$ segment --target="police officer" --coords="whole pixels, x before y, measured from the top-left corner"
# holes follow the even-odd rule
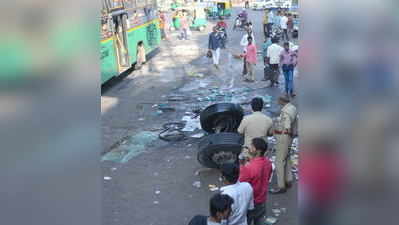
[[[291,104],[289,99],[285,96],[279,98],[278,102],[282,107],[281,112],[276,122],[274,130],[274,135],[276,139],[276,167],[277,177],[278,189],[271,190],[272,195],[273,194],[285,193],[287,188],[291,187],[293,180],[292,171],[291,173],[292,166],[291,161],[289,157],[289,149],[292,143],[294,131],[293,129],[296,128],[297,118],[297,110],[295,106]]]

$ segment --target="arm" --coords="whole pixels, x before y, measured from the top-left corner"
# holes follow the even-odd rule
[[[245,117],[241,122],[237,130],[239,134],[244,134],[245,128]]]
[[[251,195],[249,205],[248,210],[253,210],[254,208],[254,196],[252,186],[251,188]]]

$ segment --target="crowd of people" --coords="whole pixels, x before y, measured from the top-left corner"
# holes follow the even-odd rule
[[[279,83],[278,79],[281,71],[284,77],[285,85],[285,96],[289,98],[297,96],[294,90],[294,71],[297,65],[298,51],[298,47],[289,41],[296,37],[294,27],[294,19],[291,13],[279,11],[275,14],[273,10],[266,10],[264,14],[263,23],[264,43],[262,43],[262,53],[264,65],[264,77],[263,81],[270,81],[269,87],[277,87]],[[237,56],[243,59],[243,70],[242,75],[245,82],[255,82],[255,67],[258,61],[257,56],[258,49],[255,42],[252,22],[248,19],[248,15],[245,8],[238,14],[233,30],[243,24],[244,34],[239,44],[243,47],[243,53]],[[221,18],[209,36],[208,47],[208,56],[212,57],[214,66],[219,70],[220,53],[220,49],[226,48],[226,42],[225,40],[226,32],[220,32],[221,24],[225,24]],[[283,46],[279,45],[282,41]]]
[[[219,193],[213,196],[210,201],[210,216],[198,215],[191,220],[189,225],[215,225],[219,224],[238,225],[257,225],[264,224],[266,216],[268,201],[268,193],[275,194],[285,193],[293,184],[292,166],[289,157],[293,139],[297,134],[297,109],[290,101],[295,97],[293,76],[294,70],[297,65],[298,48],[289,42],[292,38],[296,38],[294,34],[294,22],[292,14],[279,11],[275,14],[272,10],[266,10],[264,15],[263,22],[264,43],[262,43],[262,53],[264,65],[264,81],[270,81],[269,87],[276,87],[279,83],[280,70],[284,76],[285,88],[285,95],[279,97],[278,102],[281,107],[281,111],[275,122],[268,116],[262,112],[264,103],[262,98],[255,98],[251,100],[252,114],[245,116],[238,128],[238,132],[244,136],[244,145],[237,164],[233,163],[224,164],[219,167],[223,183]],[[245,82],[255,82],[255,67],[257,63],[257,47],[255,41],[253,26],[244,7],[238,16],[233,28],[235,30],[239,24],[243,24],[244,33],[240,43],[244,51],[236,57],[242,58],[243,64],[243,77]],[[225,22],[221,19],[209,35],[208,46],[208,56],[212,57],[214,66],[219,70],[220,50],[226,47],[222,42],[220,27]],[[276,142],[274,147],[276,156],[274,166],[268,157],[269,145],[267,141],[270,136],[275,136]],[[270,188],[270,181],[275,167],[277,179],[277,187]],[[221,199],[216,204],[215,199]],[[276,30],[281,30],[280,35]]]
[[[244,136],[244,143],[242,151],[239,157],[239,163],[229,163],[223,164],[219,167],[224,187],[220,188],[220,194],[216,194],[210,201],[210,216],[198,215],[191,220],[189,225],[215,225],[219,224],[240,225],[259,225],[264,224],[266,213],[268,192],[275,194],[283,194],[293,185],[292,166],[289,157],[289,150],[296,132],[297,126],[297,112],[296,107],[292,104],[288,98],[283,96],[279,98],[279,103],[282,107],[281,112],[274,125],[271,118],[266,115],[262,112],[264,101],[260,98],[254,98],[251,102],[253,113],[244,117],[237,131]],[[273,136],[276,138],[276,158],[275,162],[277,179],[277,188],[268,188],[270,183],[273,171],[273,166],[271,161],[267,156],[269,148],[266,137]],[[218,207],[214,206],[216,199],[223,199]]]

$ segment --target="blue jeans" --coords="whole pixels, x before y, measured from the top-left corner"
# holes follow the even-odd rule
[[[293,71],[295,70],[291,69],[283,69],[283,72],[285,80],[285,90],[287,94],[292,94],[293,92],[294,87],[293,82]]]

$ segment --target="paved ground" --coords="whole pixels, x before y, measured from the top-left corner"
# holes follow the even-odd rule
[[[235,59],[226,51],[222,51],[222,67],[220,71],[212,67],[209,60],[205,57],[208,35],[211,25],[207,31],[202,33],[194,31],[190,41],[176,41],[176,34],[172,35],[171,42],[164,41],[159,51],[142,70],[134,72],[120,80],[114,80],[105,85],[101,98],[102,106],[103,154],[118,149],[118,143],[124,144],[123,140],[144,131],[152,131],[160,128],[162,124],[172,121],[179,121],[184,115],[186,111],[190,111],[194,107],[204,107],[212,103],[198,99],[208,96],[210,89],[226,92],[247,89],[241,97],[249,99],[255,96],[271,95],[273,99],[272,106],[266,113],[272,115],[275,110],[275,98],[281,94],[281,89],[264,88],[268,84],[259,80],[263,79],[263,63],[259,62],[256,68],[256,76],[257,82],[253,84],[244,83],[241,76],[242,66],[241,61]],[[196,159],[198,138],[189,138],[183,142],[169,143],[157,139],[139,153],[135,154],[131,159],[124,163],[120,163],[109,161],[102,161],[102,168],[104,177],[111,177],[111,180],[104,180],[103,203],[103,225],[154,225],[187,224],[189,219],[197,213],[207,214],[209,197],[214,194],[207,189],[208,184],[221,184],[218,180],[219,174],[215,171],[206,172],[196,177],[195,172],[201,168]],[[269,196],[268,209],[270,216],[272,208],[286,208],[287,212],[280,215],[278,224],[296,224],[296,186],[285,195]],[[159,114],[153,105],[167,102],[171,93],[185,96],[190,100],[179,102],[168,102],[176,111]],[[261,25],[261,12],[250,11],[250,18],[254,21],[255,35],[257,46],[263,41]],[[243,33],[239,31],[234,32],[229,29],[229,36],[230,40],[228,47],[231,51],[239,53],[241,49],[239,42]],[[197,188],[192,186],[194,181],[201,181],[201,187]],[[202,78],[188,75],[204,74]],[[228,22],[229,27],[233,22],[234,15]],[[229,99],[233,102],[240,99]],[[245,110],[249,110],[248,106],[244,106]],[[218,99],[213,102],[224,101]]]

